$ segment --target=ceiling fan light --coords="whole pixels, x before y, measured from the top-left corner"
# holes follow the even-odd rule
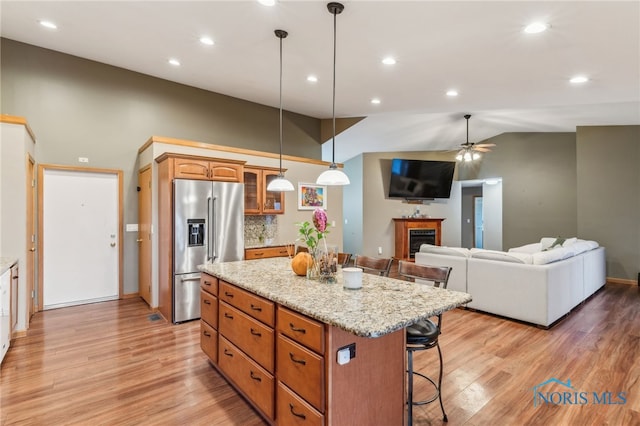
[[[316,184],[321,185],[336,186],[349,185],[350,181],[347,175],[342,171],[338,169],[335,163],[330,166],[331,167],[320,174],[316,181]]]
[[[463,159],[463,155],[460,153],[458,153],[456,157],[457,162],[458,161],[462,161]]]
[[[465,162],[473,161],[471,160],[473,159],[471,153],[467,151],[467,152],[464,153],[463,158]]]
[[[472,160],[477,160],[481,158],[481,154],[477,152],[474,152],[472,155]]]
[[[285,192],[294,191],[294,186],[290,181],[285,178],[283,174],[279,174],[276,179],[270,181],[267,187],[267,191],[274,192]]]

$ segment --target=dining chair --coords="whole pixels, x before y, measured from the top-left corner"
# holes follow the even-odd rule
[[[438,314],[436,323],[430,319],[423,319],[412,325],[406,327],[407,372],[408,376],[407,402],[408,408],[408,426],[412,426],[413,418],[412,411],[414,405],[423,405],[439,400],[444,422],[448,421],[443,404],[441,389],[443,373],[443,359],[441,350],[439,345],[438,338],[441,333],[442,319],[442,314]],[[448,281],[452,268],[448,267],[420,265],[405,261],[399,261],[398,274],[403,279],[415,282],[417,279],[421,282],[428,281],[435,287],[446,289]],[[437,383],[429,377],[422,373],[414,371],[413,364],[413,356],[414,352],[431,349],[435,347],[438,351],[439,361],[439,374]],[[435,388],[435,393],[428,399],[414,402],[413,391],[413,380],[415,374],[429,381]]]
[[[354,263],[354,267],[358,267],[362,269],[366,273],[373,273],[382,276],[388,277],[392,262],[393,258],[380,258],[372,257],[361,255],[356,255]]]

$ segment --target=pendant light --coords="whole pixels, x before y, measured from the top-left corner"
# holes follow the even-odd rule
[[[333,52],[333,95],[332,124],[333,128],[332,145],[332,162],[328,170],[321,173],[316,182],[317,184],[324,185],[346,185],[350,184],[349,178],[343,171],[339,170],[335,162],[335,138],[336,134],[335,117],[335,95],[336,57],[336,16],[344,10],[344,6],[340,3],[332,2],[327,5],[329,12],[333,14],[334,27]]]
[[[267,191],[276,192],[294,191],[294,187],[292,183],[284,177],[282,166],[283,136],[283,131],[282,118],[283,114],[282,103],[282,39],[287,37],[288,33],[283,30],[275,30],[275,35],[280,39],[280,81],[279,104],[279,130],[280,144],[279,167],[279,173],[276,178],[270,181],[267,187]]]

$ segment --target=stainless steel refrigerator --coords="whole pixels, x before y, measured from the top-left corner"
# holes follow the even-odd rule
[[[172,318],[173,324],[200,318],[200,273],[196,266],[209,262],[222,262],[242,260],[244,256],[244,187],[243,183],[218,182],[174,179],[174,256],[173,269],[174,273]]]

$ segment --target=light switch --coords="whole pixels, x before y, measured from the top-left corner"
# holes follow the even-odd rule
[[[126,224],[126,232],[137,232],[138,230],[138,224]]]
[[[337,363],[340,365],[344,365],[350,362],[350,352],[349,348],[344,348],[337,351]]]

